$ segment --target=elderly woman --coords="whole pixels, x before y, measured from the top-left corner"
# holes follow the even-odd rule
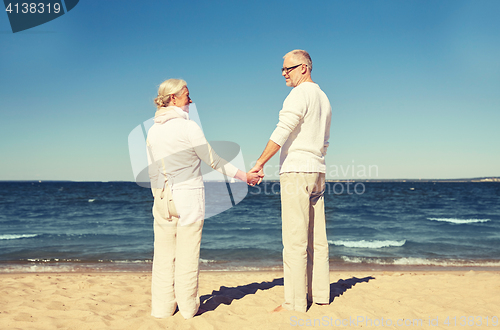
[[[152,281],[152,317],[163,318],[173,315],[177,306],[184,319],[192,318],[198,311],[200,303],[198,288],[199,260],[200,246],[205,209],[205,201],[203,180],[200,169],[202,161],[225,175],[244,181],[251,185],[256,184],[260,178],[257,173],[245,173],[219,157],[210,147],[200,127],[193,121],[189,120],[189,106],[191,101],[185,80],[169,79],[160,85],[155,103],[158,109],[155,115],[154,124],[149,130],[147,139],[148,149],[149,171],[154,199],[153,213],[154,219],[154,251]]]

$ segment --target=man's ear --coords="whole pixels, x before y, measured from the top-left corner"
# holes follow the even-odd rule
[[[307,67],[308,69],[307,65],[303,65],[305,64],[301,65],[301,72],[302,74],[306,74],[307,72]]]

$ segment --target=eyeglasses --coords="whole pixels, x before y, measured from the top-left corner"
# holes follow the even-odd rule
[[[294,69],[302,65],[303,64],[299,64],[291,67],[285,67],[281,69],[282,73],[288,74]]]

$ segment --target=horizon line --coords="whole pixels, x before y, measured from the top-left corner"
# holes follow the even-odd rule
[[[466,181],[475,181],[484,180],[480,182],[500,182],[500,176],[487,176],[483,177],[461,178],[417,178],[419,179],[411,178],[392,178],[388,179],[378,178],[357,178],[353,179],[349,178],[343,179],[326,179],[325,182],[379,182],[383,181],[388,182],[392,181],[396,182],[409,181]],[[122,182],[137,183],[136,181],[122,180],[76,180],[32,179],[14,179],[10,180],[9,179],[5,180],[0,180],[0,182],[104,182]],[[261,182],[279,182],[279,178],[277,179],[265,179]],[[204,182],[225,182],[227,181],[221,180],[204,180]],[[494,180],[492,181],[483,181],[485,180]],[[235,183],[241,183],[239,181]]]

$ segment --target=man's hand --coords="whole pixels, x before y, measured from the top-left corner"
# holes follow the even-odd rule
[[[248,172],[254,173],[258,173],[261,175],[261,179],[258,182],[259,185],[261,181],[264,176],[264,173],[263,168],[267,161],[274,156],[281,147],[281,146],[271,140],[269,140],[262,154],[256,162],[256,165]]]
[[[260,174],[256,172],[250,172],[246,173],[240,170],[238,170],[235,176],[235,178],[242,181],[247,183],[248,185],[253,186],[256,184],[260,183],[261,179],[262,181],[263,174],[264,173]]]
[[[259,175],[259,179],[257,183],[258,184],[260,184],[262,182],[262,178],[264,177],[263,165],[257,162],[255,166],[249,171],[247,175],[251,173],[255,173]]]
[[[263,173],[249,171],[249,172],[246,173],[247,180],[247,184],[251,186],[255,186],[255,184],[259,184],[262,181]]]

